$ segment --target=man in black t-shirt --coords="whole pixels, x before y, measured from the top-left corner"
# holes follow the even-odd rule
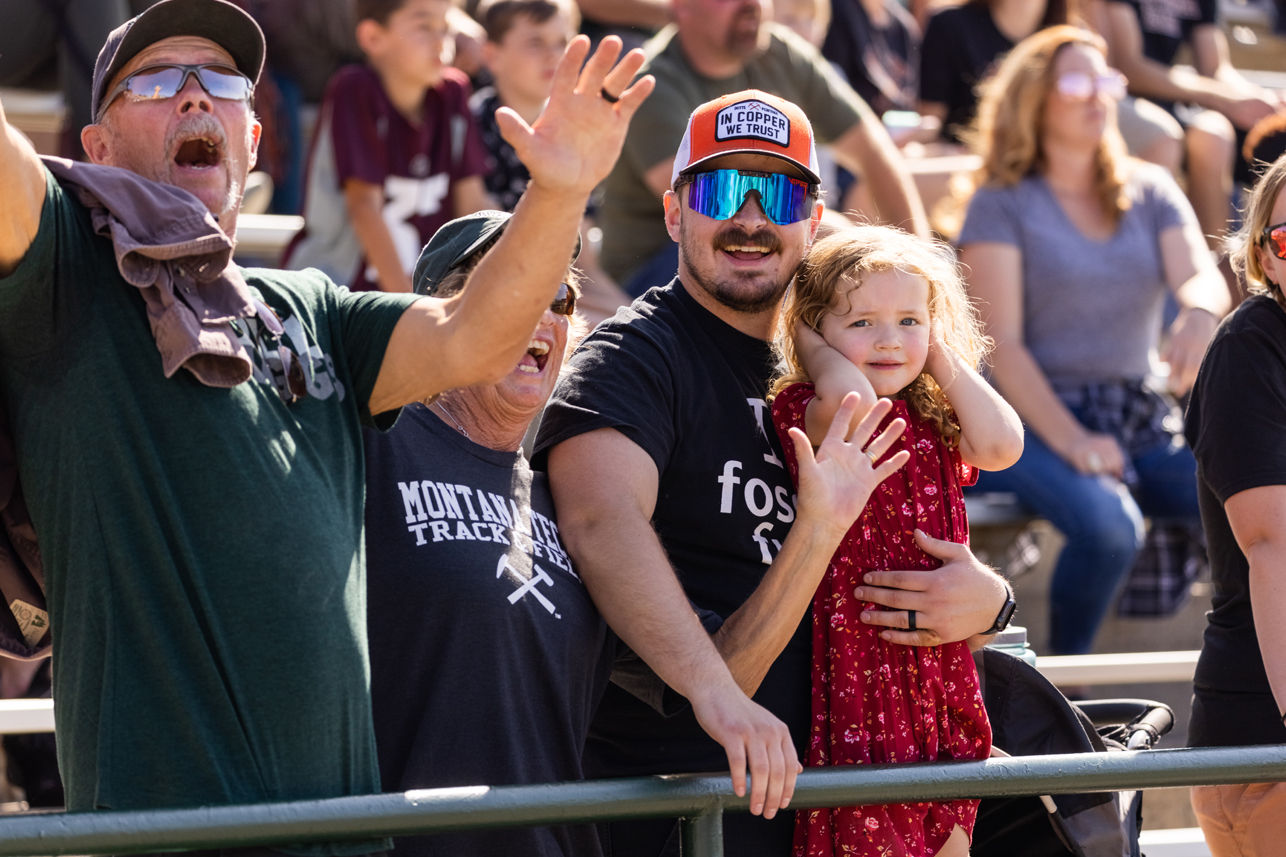
[[[783,760],[792,767],[807,737],[810,698],[808,608],[831,555],[869,496],[854,473],[872,473],[861,447],[880,417],[870,413],[851,435],[836,427],[814,456],[806,441],[798,445],[802,490],[796,495],[764,400],[776,361],[771,345],[783,293],[819,227],[817,164],[810,124],[796,105],[753,90],[724,96],[696,108],[679,149],[665,206],[666,230],[680,244],[678,279],[645,295],[595,331],[578,352],[543,417],[535,464],[547,463],[563,539],[596,603],[611,627],[649,663],[658,661],[647,648],[663,644],[686,655],[686,686],[714,691],[732,680],[787,723],[795,746],[783,748]],[[896,643],[928,644],[965,639],[991,625],[1008,596],[1004,581],[973,559],[965,546],[942,543],[929,549],[948,562],[933,572],[890,571],[868,576],[863,597],[894,609],[874,614],[871,623],[890,626]],[[724,765],[722,750],[705,736],[691,712],[664,719],[621,689],[611,686],[592,725],[584,763],[588,777],[717,770]],[[794,821],[769,794],[760,819],[732,813],[724,819],[726,851],[741,857],[789,854]],[[650,820],[606,824],[605,852],[610,855],[678,854],[676,823]],[[724,618],[711,644],[688,601]],[[846,426],[859,405],[851,396],[835,426]],[[908,610],[918,611],[920,631],[908,632]]]

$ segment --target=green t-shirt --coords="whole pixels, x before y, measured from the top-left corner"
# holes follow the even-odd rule
[[[93,234],[87,210],[49,176],[38,235],[14,274],[0,280],[0,387],[15,436],[20,477],[40,539],[52,625],[58,749],[69,810],[132,809],[311,799],[379,792],[368,686],[363,535],[364,467],[360,429],[391,331],[414,296],[359,295],[337,287],[318,272],[243,271],[248,284],[284,320],[286,343],[309,364],[309,396],[288,407],[272,385],[272,366],[250,340],[255,322],[239,323],[256,363],[255,377],[229,390],[205,386],[185,369],[166,380],[140,291],[120,278],[110,241]],[[295,853],[348,855],[380,850],[386,842],[368,841],[282,848]]]
[[[700,76],[688,63],[672,24],[645,45],[648,58],[639,73],[654,75],[657,85],[631,122],[620,158],[606,181],[604,199],[597,216],[603,235],[601,261],[608,273],[622,283],[670,240],[665,228],[663,202],[644,184],[643,175],[657,164],[674,159],[691,113],[703,103],[733,92],[754,88],[798,104],[812,124],[819,144],[838,139],[861,119],[862,100],[811,45],[786,28],[768,23],[769,47],[747,62],[739,74],[721,81]]]

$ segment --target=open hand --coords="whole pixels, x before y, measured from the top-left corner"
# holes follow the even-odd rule
[[[653,88],[654,78],[647,76],[629,85],[644,61],[643,51],[635,49],[616,64],[623,43],[616,35],[605,38],[588,62],[584,62],[589,49],[589,38],[578,35],[568,46],[555,71],[549,101],[534,125],[530,126],[513,110],[504,106],[495,113],[500,132],[530,172],[533,183],[549,190],[588,194],[609,174],[618,157],[632,116]],[[604,97],[604,92],[618,100],[614,103]]]
[[[854,428],[852,424],[863,400],[857,392],[851,392],[844,397],[825,437],[815,455],[806,433],[797,427],[790,430],[799,466],[799,515],[826,523],[840,535],[847,531],[865,507],[875,487],[909,461],[910,453],[903,450],[876,465],[906,428],[906,421],[895,419],[877,438],[870,439],[893,405],[888,399],[879,399]]]
[[[874,603],[888,609],[864,611],[860,616],[864,623],[888,627],[879,634],[882,638],[898,644],[932,646],[964,640],[977,635],[994,623],[1008,596],[1006,585],[997,573],[976,559],[967,545],[936,539],[917,529],[913,536],[920,549],[944,562],[940,568],[931,570],[895,570],[866,572],[864,584],[855,588],[854,597]],[[908,631],[910,609],[917,612],[917,631]]]
[[[727,753],[734,791],[739,797],[745,794],[748,767],[751,787],[750,812],[770,819],[780,810],[787,807],[793,795],[797,776],[803,769],[788,729],[784,723],[764,708],[748,698],[732,681],[725,686],[710,690],[690,699],[695,716],[702,727]]]

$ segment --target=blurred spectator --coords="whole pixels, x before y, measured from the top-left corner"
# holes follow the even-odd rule
[[[662,196],[670,187],[673,162],[689,115],[699,104],[739,90],[757,89],[799,104],[810,118],[819,141],[830,143],[838,163],[863,178],[878,209],[864,212],[873,219],[925,233],[928,224],[916,188],[901,163],[901,158],[879,119],[815,49],[789,29],[764,20],[766,0],[673,0],[672,11],[676,22],[647,43],[648,60],[641,72],[655,75],[657,87],[635,116],[621,157],[607,181],[600,219],[603,230],[603,265],[628,294],[636,296],[675,277],[679,255],[664,226]]]
[[[670,0],[579,0],[578,5],[582,16],[581,31],[590,37],[595,46],[606,36],[615,35],[622,39],[625,50],[640,47],[661,29],[672,21],[672,16]]]
[[[487,155],[486,189],[504,211],[513,212],[531,177],[512,147],[502,137],[494,114],[501,106],[512,108],[529,124],[534,124],[546,105],[556,66],[568,42],[576,34],[577,10],[572,0],[484,0],[477,12],[487,35],[481,53],[494,85],[476,92],[470,102]],[[581,227],[583,248],[577,264],[584,274],[578,306],[592,326],[612,314],[629,299],[600,267],[595,242],[588,239],[594,228],[592,201]]]
[[[46,88],[56,79],[63,92],[67,109],[66,128],[61,149],[65,157],[84,159],[79,130],[91,123],[91,82],[96,54],[111,31],[132,16],[126,0],[5,0],[0,31],[0,86]]]
[[[1067,537],[1052,582],[1050,648],[1054,654],[1085,654],[1143,539],[1143,513],[1157,519],[1192,520],[1198,516],[1194,459],[1181,437],[1177,407],[1149,382],[1167,293],[1172,293],[1181,309],[1160,358],[1168,364],[1170,390],[1179,395],[1188,389],[1219,318],[1228,310],[1228,292],[1206,249],[1191,206],[1166,170],[1127,158],[1115,126],[1115,102],[1125,91],[1121,75],[1106,65],[1104,41],[1085,30],[1064,25],[1040,31],[1015,47],[985,90],[977,116],[983,168],[959,241],[972,297],[979,300],[988,332],[995,340],[992,380],[1029,427],[1022,459],[1009,470],[981,475],[978,490],[1013,492]]]
[[[304,103],[321,104],[329,78],[343,65],[362,61],[363,56],[357,43],[351,0],[264,0],[253,11],[264,32],[268,48],[268,61],[274,68],[287,75],[297,84]]]
[[[1126,75],[1131,93],[1157,102],[1175,115],[1185,130],[1185,148],[1187,164],[1187,191],[1210,248],[1219,247],[1231,216],[1232,180],[1239,139],[1260,119],[1282,108],[1278,95],[1247,82],[1229,63],[1227,41],[1217,25],[1217,0],[1107,0],[1104,37],[1108,40],[1110,61]],[[1190,47],[1196,72],[1174,66],[1176,54],[1185,41]]]
[[[831,21],[821,48],[823,55],[840,68],[855,91],[881,116],[888,110],[917,111],[921,31],[915,21],[897,0],[837,0],[833,4]]]
[[[993,71],[999,60],[1021,40],[1043,28],[1055,25],[1073,23],[1075,18],[1074,0],[969,0],[962,5],[946,7],[935,13],[928,22],[920,55],[919,112],[939,118],[945,139],[961,142],[960,132],[972,123],[977,103],[977,85]]]
[[[356,0],[357,40],[369,63],[341,68],[329,85],[310,155],[305,210],[305,229],[288,250],[285,266],[294,269],[317,267],[337,282],[359,290],[411,291],[410,272],[422,247],[439,227],[452,218],[494,206],[482,183],[486,155],[467,104],[471,89],[464,73],[446,66],[449,0]]]

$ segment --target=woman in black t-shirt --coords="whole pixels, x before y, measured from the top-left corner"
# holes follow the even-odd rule
[[[1189,746],[1286,743],[1286,507],[1286,261],[1286,160],[1283,156],[1270,167],[1254,188],[1233,260],[1256,293],[1222,323],[1207,352],[1194,387],[1186,422],[1186,436],[1197,460],[1199,501],[1208,541],[1214,589],[1204,642],[1194,681],[1193,708],[1189,731]],[[1191,799],[1211,852],[1216,857],[1278,854],[1286,834],[1286,783],[1195,787]]]
[[[978,100],[976,86],[999,65],[999,60],[1020,41],[1038,31],[1051,26],[1076,22],[1071,0],[970,0],[962,5],[946,7],[935,13],[928,22],[920,52],[919,113],[937,117],[942,123],[943,137],[954,142],[961,142],[959,133],[972,123]]]

